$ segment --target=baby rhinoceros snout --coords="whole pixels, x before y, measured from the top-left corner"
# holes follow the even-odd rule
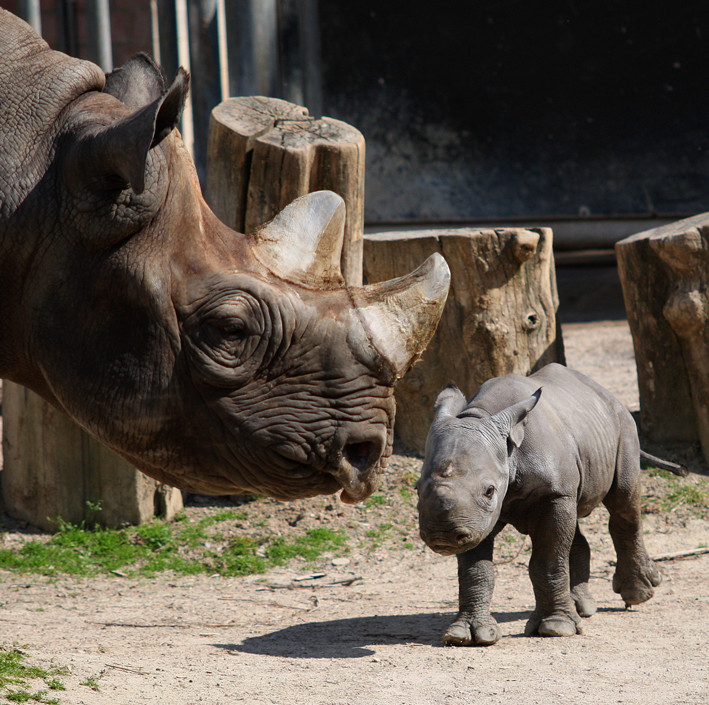
[[[458,512],[455,495],[447,488],[439,488],[434,492],[422,492],[419,499],[419,527],[421,539],[435,552],[444,555],[452,555],[468,550],[476,545],[483,537],[478,535],[471,524],[466,512]]]
[[[431,534],[422,529],[420,532],[421,537],[424,541],[433,551],[442,555],[454,555],[470,549],[472,546],[473,534],[470,530],[464,529],[460,529],[451,533],[441,534],[437,532]]]

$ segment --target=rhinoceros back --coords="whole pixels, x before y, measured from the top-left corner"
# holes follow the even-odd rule
[[[0,7],[0,234],[5,228],[5,223],[45,173],[50,159],[61,112],[73,101],[88,91],[102,90],[106,78],[100,68],[90,62],[73,58],[51,49],[25,22]]]

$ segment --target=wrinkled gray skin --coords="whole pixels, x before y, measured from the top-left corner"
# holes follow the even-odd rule
[[[182,69],[170,86],[150,58],[140,55],[107,78],[96,65],[53,51],[22,21],[0,8],[0,375],[34,390],[143,471],[161,481],[200,493],[258,492],[285,499],[342,491],[342,501],[359,501],[372,492],[391,449],[394,412],[393,386],[422,352],[435,329],[448,290],[449,272],[441,257],[433,257],[408,277],[360,288],[345,287],[339,267],[344,219],[343,199],[328,191],[299,198],[259,232],[244,236],[220,223],[202,199],[194,166],[176,130],[190,79]]]
[[[427,545],[442,555],[458,555],[459,614],[444,634],[444,642],[451,645],[494,644],[500,637],[499,627],[489,612],[494,583],[493,544],[495,536],[507,523],[531,537],[533,547],[529,570],[537,604],[525,628],[526,635],[571,636],[580,631],[581,618],[593,615],[597,606],[588,589],[590,549],[578,526],[578,518],[586,516],[602,502],[610,513],[609,528],[617,554],[617,567],[612,586],[628,606],[650,600],[661,576],[644,548],[641,528],[639,443],[635,424],[628,410],[604,388],[580,373],[552,363],[531,376],[508,375],[485,382],[468,404],[459,389],[450,386],[440,393],[435,404],[435,417],[429,432],[421,478],[418,484],[420,534]]]

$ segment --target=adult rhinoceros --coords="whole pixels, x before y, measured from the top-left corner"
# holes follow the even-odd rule
[[[53,51],[23,21],[0,9],[0,375],[33,389],[147,474],[159,480],[199,493],[262,492],[284,500],[342,490],[343,501],[358,501],[370,494],[391,450],[395,383],[424,349],[434,330],[447,294],[449,275],[445,262],[435,255],[408,277],[360,288],[345,287],[340,271],[344,202],[332,192],[318,192],[298,199],[255,235],[243,235],[224,226],[203,202],[193,164],[175,129],[188,91],[188,75],[181,69],[169,88],[157,67],[143,55],[107,77],[94,64]]]

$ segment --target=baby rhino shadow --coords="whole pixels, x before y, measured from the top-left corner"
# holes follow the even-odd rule
[[[215,647],[233,652],[295,658],[360,658],[374,655],[376,646],[412,643],[418,645],[443,646],[441,637],[446,627],[455,617],[449,613],[427,613],[429,614],[372,616],[293,625],[270,633],[247,638],[240,644],[214,644]],[[528,612],[494,614],[498,622],[508,622],[529,617]]]

